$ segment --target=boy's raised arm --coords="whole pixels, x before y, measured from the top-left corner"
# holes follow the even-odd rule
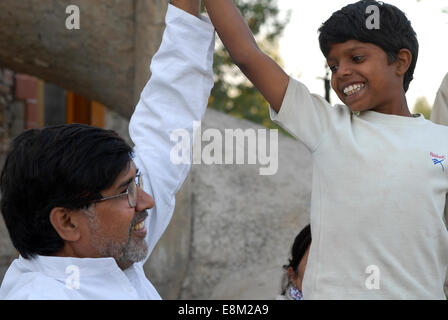
[[[235,63],[248,78],[263,95],[275,111],[279,112],[289,82],[289,78],[279,65],[259,49],[251,32],[232,0],[205,0],[205,4],[209,15],[223,43],[229,52]]]

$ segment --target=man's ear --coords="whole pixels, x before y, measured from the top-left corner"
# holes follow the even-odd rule
[[[403,48],[398,52],[397,57],[396,66],[397,64],[396,74],[399,76],[404,76],[405,74],[409,68],[412,61],[412,53],[407,49]]]
[[[63,240],[70,241],[78,241],[81,235],[79,227],[79,215],[76,214],[76,211],[71,211],[65,208],[60,207],[56,207],[51,210],[50,215],[50,221],[53,226],[59,235]]]

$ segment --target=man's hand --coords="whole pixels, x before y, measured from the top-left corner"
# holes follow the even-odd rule
[[[197,17],[199,17],[200,13],[200,8],[201,0],[170,0],[170,3],[175,6]]]

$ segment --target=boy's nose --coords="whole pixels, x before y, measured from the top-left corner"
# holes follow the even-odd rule
[[[341,78],[342,77],[348,76],[352,74],[351,68],[348,65],[344,64],[340,64],[338,68],[338,74]]]
[[[142,189],[138,188],[137,198],[137,202],[135,210],[138,212],[140,212],[144,210],[153,208],[155,204],[155,202],[153,198]]]

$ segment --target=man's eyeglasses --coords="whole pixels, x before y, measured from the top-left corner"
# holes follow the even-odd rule
[[[143,181],[142,177],[139,173],[134,180],[132,180],[129,184],[126,191],[122,193],[116,195],[105,197],[102,198],[94,201],[94,203],[112,199],[122,197],[126,195],[128,200],[129,205],[131,208],[135,208],[137,203],[138,194],[137,189],[137,187],[141,189],[143,188]]]

